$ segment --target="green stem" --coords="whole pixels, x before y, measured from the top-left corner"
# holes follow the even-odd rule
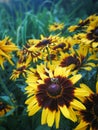
[[[48,54],[48,58],[50,62],[50,64],[52,64],[52,60],[50,54],[48,47],[46,47],[47,52]]]
[[[13,99],[12,95],[4,83],[2,79],[2,78],[0,73],[0,83],[2,88],[5,92],[7,95],[8,96],[9,96],[11,102],[11,106],[12,104],[14,107]]]

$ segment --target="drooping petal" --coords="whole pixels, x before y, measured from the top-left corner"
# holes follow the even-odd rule
[[[48,110],[47,121],[48,126],[50,126],[50,128],[53,124],[55,119],[55,115],[56,111],[52,111]]]
[[[79,80],[81,79],[82,75],[81,74],[77,74],[77,75],[72,76],[70,79],[73,84],[74,84]]]
[[[32,102],[30,102],[30,104],[28,106],[28,110],[31,110],[33,106],[35,106],[37,103],[36,97],[35,100],[34,98]]]
[[[62,113],[66,118],[70,119],[70,117],[71,119],[69,110],[65,105],[63,106],[59,106],[60,109]]]
[[[33,96],[29,98],[25,101],[25,104],[30,104],[35,98],[35,96]]]
[[[80,88],[76,88],[74,91],[75,93],[73,94],[77,97],[81,97],[88,96],[90,95],[89,91],[88,91],[85,89]]]
[[[43,108],[42,113],[41,119],[41,123],[42,125],[47,123],[47,118],[48,112],[48,108]]]
[[[72,107],[69,108],[70,114],[70,119],[74,122],[78,121],[77,120],[76,114],[74,110],[73,111]]]
[[[98,80],[96,83],[96,92],[98,95]]]
[[[88,94],[93,94],[93,92],[87,85],[82,83],[81,85],[80,83],[80,87],[83,88],[83,89],[88,91],[90,93]]]
[[[31,116],[35,114],[35,113],[41,109],[41,107],[37,104],[35,105],[29,110],[28,110],[28,108],[26,109],[30,112],[27,114],[30,116]]]
[[[56,128],[59,128],[60,116],[60,111],[58,110],[55,115],[55,118]]]
[[[84,105],[80,102],[77,100],[75,99],[70,103],[74,109],[79,110],[81,109],[84,110],[86,109]]]
[[[88,123],[85,122],[81,120],[81,122],[79,124],[74,130],[86,130]]]

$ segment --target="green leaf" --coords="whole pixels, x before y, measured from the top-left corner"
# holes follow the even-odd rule
[[[0,130],[6,130],[4,127],[0,126]]]
[[[7,96],[0,96],[0,101],[3,101],[9,104],[11,104],[11,101],[9,97]]]
[[[44,125],[40,126],[39,126],[34,130],[50,130],[50,128],[48,126]]]

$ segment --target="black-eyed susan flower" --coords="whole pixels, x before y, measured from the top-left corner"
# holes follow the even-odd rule
[[[60,66],[48,65],[47,67],[44,65],[39,65],[41,66],[37,66],[36,71],[34,70],[31,72],[29,72],[27,78],[26,82],[28,85],[25,89],[28,96],[28,98],[25,103],[27,106],[28,115],[31,116],[32,116],[40,110],[42,110],[41,120],[41,124],[48,124],[49,127],[52,127],[55,121],[56,127],[57,128],[59,128],[60,116],[61,113],[68,119],[72,120],[73,122],[77,121],[76,115],[74,110],[77,109],[75,110],[86,109],[78,99],[77,101],[78,97],[88,95],[88,93],[82,89],[80,88],[74,87],[74,84],[78,82],[81,78],[82,77],[81,74],[76,74],[78,75],[71,76],[71,72],[65,68],[59,67]],[[84,94],[81,94],[82,93]]]
[[[81,32],[77,34],[76,34],[73,36],[76,41],[77,42],[83,44],[81,45],[85,45],[89,48],[92,49],[93,52],[95,50],[96,52],[96,48],[98,51],[98,16],[97,15],[93,15],[91,16],[90,16],[86,19],[82,21],[79,21],[81,22],[77,25],[77,29],[80,24],[83,28],[82,34]]]
[[[62,30],[64,27],[64,23],[58,23],[56,22],[50,25],[49,24],[49,29],[50,33],[52,31]]]
[[[3,116],[12,109],[12,106],[9,105],[5,103],[0,101],[0,117]]]
[[[56,41],[57,43],[59,39],[59,36],[57,35],[51,35],[47,37],[45,37],[42,35],[41,34],[41,39],[39,39],[39,41],[36,45],[37,48],[45,49],[43,48],[55,45]]]
[[[68,30],[70,32],[74,32],[76,29],[77,31],[78,25],[73,25],[69,27]]]
[[[34,45],[35,46],[31,46],[29,49],[30,53],[31,52],[33,51],[33,53],[36,48],[37,51],[36,50],[35,53],[35,57],[36,57],[36,52],[37,52],[37,54],[41,54],[37,56],[41,57],[40,58],[40,59],[44,59],[42,58],[46,55],[49,55],[51,53],[48,51],[51,51],[50,48],[52,49],[52,46],[54,46],[59,42],[57,41],[61,38],[57,35],[53,35],[55,36],[50,35],[49,37],[45,37],[42,35],[41,34],[41,38],[36,40],[34,39],[30,39],[29,42],[32,43],[33,41]]]
[[[67,38],[63,37],[60,37],[58,41],[55,46],[50,47],[53,49],[51,50],[55,50],[57,54],[57,51],[59,53],[63,51],[64,52],[71,50],[70,49],[75,43],[74,39],[72,37],[68,36]]]
[[[78,24],[77,25],[73,25],[68,28],[69,33],[70,32],[73,32],[79,29],[85,28],[87,25],[87,23],[88,25],[90,21],[88,20],[90,19],[85,19],[87,20],[80,20]]]
[[[72,69],[72,70],[76,72],[80,70],[81,69],[89,71],[94,67],[95,67],[95,63],[94,65],[93,61],[96,60],[96,55],[90,55],[88,51],[88,48],[84,48],[82,47],[77,50],[72,50],[71,53],[61,53],[60,59],[59,66],[63,67],[67,67]]]
[[[79,34],[76,34],[73,36],[73,39],[76,41],[77,44],[85,48],[88,48],[89,51],[94,53],[94,52],[96,53],[98,51],[98,47],[97,47],[98,46],[98,42],[94,42],[94,39],[92,39],[90,38],[91,36],[89,36],[89,34],[91,35],[90,32],[89,33],[79,33]],[[88,35],[88,36],[87,35]],[[90,39],[91,39],[91,40]]]
[[[77,130],[98,130],[98,82],[97,80],[96,87],[96,93],[95,93],[89,88],[90,87],[84,84],[81,84],[81,88],[83,88],[87,90],[89,92],[89,96],[83,99],[82,101],[86,108],[85,110],[81,110],[78,112],[79,120],[80,121],[76,128],[74,129]]]
[[[35,46],[34,43],[31,42],[31,44],[29,40],[28,42],[25,46],[24,45],[22,49],[17,52],[17,54],[19,58],[20,60],[21,58],[21,62],[23,59],[23,61],[27,59],[29,57],[31,57],[32,61],[35,62],[39,59],[41,58],[41,54],[39,49],[35,47],[36,43],[35,42]]]
[[[54,61],[58,61],[59,59],[58,52],[57,54],[56,50],[52,50],[51,48],[48,48],[48,50],[42,53],[42,58],[44,62],[44,63],[48,63],[48,62],[52,63]]]
[[[94,48],[98,48],[98,26],[97,26],[91,30],[88,32],[87,31],[86,37],[90,42],[91,40],[90,46]]]
[[[69,32],[73,32],[77,30],[80,30],[80,32],[82,28],[83,30],[83,31],[87,29],[92,22],[97,20],[98,18],[98,17],[95,13],[94,15],[90,15],[90,16],[83,20],[82,19],[80,20],[79,21],[77,25],[71,25],[68,29]]]
[[[9,61],[13,66],[13,62],[11,60],[12,56],[12,52],[18,50],[18,48],[13,42],[12,44],[11,38],[10,40],[7,36],[6,38],[0,41],[0,64],[3,69],[4,69],[3,63],[6,61]]]
[[[18,78],[20,78],[18,77],[22,74],[25,78],[26,74],[26,72],[25,72],[29,66],[31,62],[31,57],[29,56],[27,57],[25,58],[27,59],[22,60],[24,59],[19,59],[19,60],[16,65],[16,69],[14,69],[10,78],[10,79],[15,80]]]

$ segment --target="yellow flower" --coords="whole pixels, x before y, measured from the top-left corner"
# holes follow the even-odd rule
[[[81,30],[82,29],[83,31],[86,31],[94,27],[95,24],[94,23],[98,23],[98,16],[95,14],[88,17],[86,19],[83,20],[81,19],[79,21],[77,25],[73,25],[73,26],[71,26],[68,28],[69,32],[72,32],[77,30]],[[92,24],[93,23],[93,24]]]
[[[17,69],[14,69],[10,78],[10,79],[15,80],[18,78],[20,78],[18,77],[22,74],[25,78],[26,74],[26,71],[29,66],[31,61],[31,57],[30,56],[26,57],[26,59],[24,61],[20,59],[19,60],[17,63],[16,68]]]
[[[12,109],[12,106],[8,105],[5,103],[0,101],[0,117],[3,116]]]
[[[85,70],[90,71],[93,67],[97,66],[92,62],[95,61],[96,61],[96,55],[91,55],[88,50],[88,48],[81,47],[77,50],[71,50],[71,53],[61,53],[60,59],[58,65],[59,63],[59,66],[63,67],[72,68],[70,69],[74,72],[76,72],[82,69]]]
[[[1,58],[0,63],[1,67],[4,69],[3,63],[7,60],[13,65],[13,62],[11,60],[12,56],[12,52],[18,50],[18,46],[17,48],[16,45],[15,46],[13,42],[12,44],[11,38],[10,40],[7,36],[6,38],[0,41],[0,60]]]
[[[59,128],[60,116],[61,113],[68,119],[72,120],[73,122],[77,121],[76,115],[74,110],[82,109],[86,109],[85,108],[79,100],[77,100],[78,97],[88,95],[83,89],[74,87],[74,84],[80,80],[81,76],[82,75],[78,74],[73,76],[71,76],[70,70],[66,70],[66,68],[62,68],[57,66],[54,66],[50,64],[46,67],[45,65],[37,66],[36,71],[34,70],[28,73],[27,79],[26,82],[28,85],[25,89],[28,96],[28,98],[25,103],[27,106],[28,115],[31,116],[32,116],[36,113],[41,109],[42,109],[41,122],[42,126],[44,124],[48,124],[49,127],[52,127],[54,123],[56,124],[56,128]],[[84,93],[81,96],[80,92]],[[76,97],[74,96],[77,95]]]
[[[53,23],[55,24],[49,25],[49,31],[52,32],[50,31],[62,30],[64,27],[64,23],[55,23],[57,22]]]
[[[97,79],[96,86],[96,93],[95,93],[89,88],[90,87],[84,84],[81,84],[81,88],[83,88],[83,89],[88,91],[89,92],[89,96],[88,96],[82,100],[82,101],[86,108],[86,110],[80,110],[78,113],[79,119],[79,123],[76,127],[75,130],[87,130],[89,127],[89,130],[98,130],[98,81]]]
[[[78,27],[78,25],[72,25],[74,26],[70,26],[68,29],[69,32],[71,32],[75,31]]]
[[[27,59],[28,59],[28,56],[30,58],[31,56],[31,60],[34,62],[35,62],[39,59],[41,59],[41,55],[40,51],[36,46],[35,48],[36,43],[35,46],[32,42],[30,43],[31,40],[27,42],[30,42],[28,43],[24,46],[23,47],[22,49],[17,52],[17,56],[18,55],[20,60],[23,61]]]

